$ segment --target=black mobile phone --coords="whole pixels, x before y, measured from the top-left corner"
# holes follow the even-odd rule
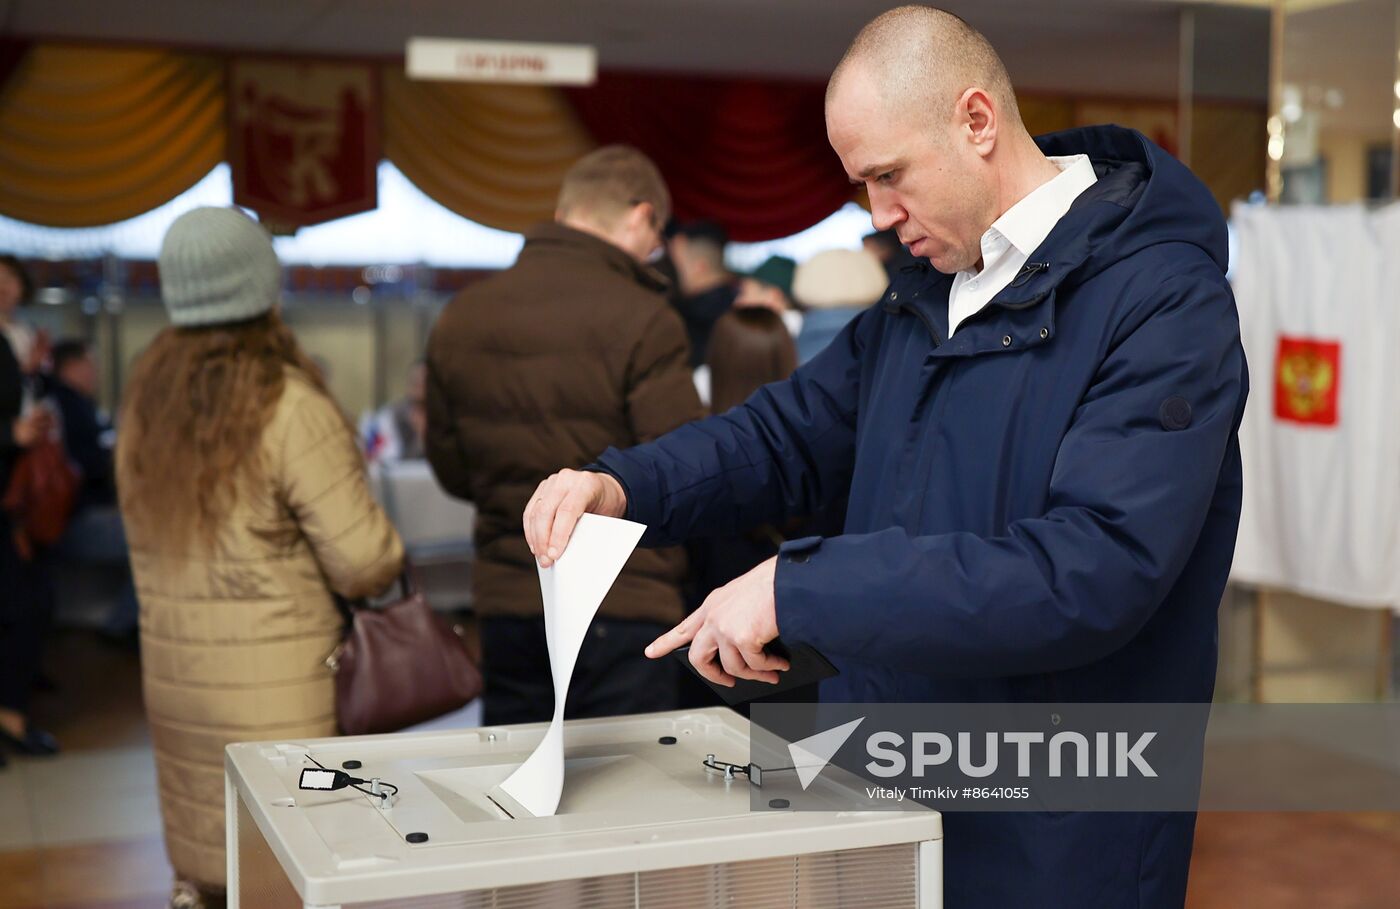
[[[733,706],[762,697],[780,693],[838,675],[839,671],[828,659],[812,646],[803,643],[788,648],[779,638],[764,646],[765,651],[788,660],[790,669],[779,673],[779,680],[776,684],[737,678],[733,687],[715,684],[701,674],[690,662],[688,644],[671,652],[693,674],[718,694],[728,705]]]

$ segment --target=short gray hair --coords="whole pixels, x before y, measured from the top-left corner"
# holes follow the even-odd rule
[[[610,226],[635,205],[645,202],[652,206],[659,226],[665,224],[670,218],[671,200],[665,181],[655,163],[638,149],[624,145],[611,145],[593,151],[576,162],[565,175],[558,199],[557,210],[562,215],[582,215]]]

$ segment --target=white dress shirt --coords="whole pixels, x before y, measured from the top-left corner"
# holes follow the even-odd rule
[[[949,314],[950,338],[962,321],[983,309],[993,297],[1010,283],[1080,194],[1095,183],[1097,178],[1088,155],[1049,158],[1062,172],[1031,192],[1005,212],[981,237],[983,264],[981,272],[966,271],[956,274],[949,295]]]

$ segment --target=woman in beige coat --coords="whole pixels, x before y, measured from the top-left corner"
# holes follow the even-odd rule
[[[267,234],[236,210],[203,208],[179,217],[165,237],[160,256],[162,295],[172,323],[141,356],[126,397],[118,454],[120,500],[141,608],[140,624],[145,698],[156,758],[167,851],[177,877],[172,908],[218,905],[225,885],[223,747],[234,741],[311,738],[336,734],[332,672],[323,663],[338,643],[342,626],[331,593],[352,597],[379,594],[400,574],[404,554],[397,534],[370,495],[353,432],[276,310],[281,271]]]

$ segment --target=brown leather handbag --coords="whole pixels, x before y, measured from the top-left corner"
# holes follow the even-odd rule
[[[79,478],[60,443],[46,438],[24,450],[16,460],[0,506],[11,514],[15,532],[15,546],[23,558],[30,561],[35,553],[35,547],[52,546],[58,542],[66,529],[76,501],[79,488]]]
[[[352,735],[394,732],[458,709],[481,694],[483,683],[481,674],[469,655],[464,640],[444,618],[433,612],[406,569],[401,578],[402,598],[386,606],[375,608],[363,603],[337,599],[348,624],[345,639],[326,662],[335,674],[337,720],[343,733]]]

